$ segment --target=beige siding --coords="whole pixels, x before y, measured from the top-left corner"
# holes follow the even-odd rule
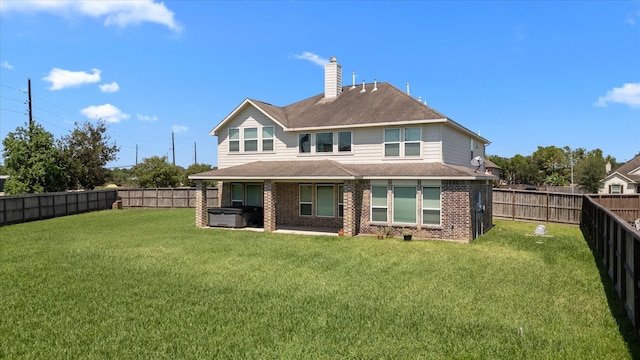
[[[273,160],[274,156],[284,150],[286,146],[280,139],[283,133],[282,128],[277,125],[270,119],[261,112],[250,106],[242,110],[219,132],[218,139],[218,168],[224,168],[234,166],[256,161],[264,161]],[[234,128],[241,128],[254,127],[258,127],[259,134],[264,126],[274,126],[274,152],[249,152],[229,153],[229,149],[228,128]]]
[[[352,130],[352,153],[341,153],[337,151],[337,144],[334,153],[315,153],[315,137],[312,135],[312,154],[298,154],[298,138],[299,132],[286,132],[260,111],[251,106],[247,106],[236,114],[233,119],[218,132],[218,168],[224,168],[259,161],[265,161],[276,160],[280,161],[323,160],[328,159],[345,163],[381,163],[415,161],[417,158],[406,158],[384,159],[384,153],[383,136],[385,127],[343,129],[339,131]],[[449,126],[441,124],[426,124],[421,127],[422,131],[422,144],[420,161],[429,162],[442,162],[459,165],[469,166],[470,154],[470,137]],[[240,128],[242,133],[242,128],[253,127],[258,127],[259,134],[264,126],[274,126],[274,152],[247,152],[229,153],[229,146],[228,133],[229,128]],[[477,141],[474,155],[484,156],[484,144]],[[338,131],[334,131],[334,138],[337,143]],[[241,149],[243,144],[241,137]]]

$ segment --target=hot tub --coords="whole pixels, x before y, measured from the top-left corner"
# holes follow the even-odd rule
[[[243,207],[226,207],[208,208],[208,226],[213,227],[222,227],[241,228],[249,226],[252,227],[259,227],[263,226],[263,207],[241,206]]]

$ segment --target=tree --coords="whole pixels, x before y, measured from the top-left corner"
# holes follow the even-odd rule
[[[602,154],[602,150],[598,149],[594,149],[586,154],[586,156],[579,161],[575,166],[576,179],[580,186],[589,193],[597,193],[601,185],[601,182],[606,175],[606,161]]]
[[[554,178],[563,177],[566,169],[570,169],[569,162],[569,158],[563,149],[552,146],[544,147],[538,146],[538,148],[532,155],[532,159],[539,169],[543,172],[543,176],[545,179],[550,176],[555,175]]]
[[[75,128],[69,135],[62,137],[58,144],[65,170],[68,176],[68,187],[71,189],[79,189],[77,188],[91,189],[104,184],[108,175],[108,171],[104,166],[110,161],[116,160],[119,149],[115,143],[110,143],[105,121],[100,121],[95,125],[87,121],[81,124],[75,123]]]
[[[109,172],[106,181],[116,184],[118,186],[137,186],[137,182],[134,178],[133,173],[131,169],[121,168],[115,168]]]
[[[9,178],[5,184],[4,190],[7,195],[30,193],[52,192],[66,190],[67,177],[61,164],[58,151],[54,145],[54,137],[41,126],[35,123],[16,128],[15,132],[10,132],[3,141],[4,148],[3,155],[7,172]]]
[[[541,182],[540,172],[539,172],[538,168],[534,163],[531,157],[527,157],[517,154],[509,161],[510,165],[509,170],[511,175],[510,180],[509,178],[510,183],[519,184],[537,184]]]
[[[6,175],[7,173],[6,174],[6,170],[5,166],[1,165],[0,166],[0,175]]]
[[[132,172],[137,179],[138,182],[141,187],[174,187],[180,184],[181,169],[177,166],[168,163],[166,155],[162,157],[155,156],[148,158],[144,158],[142,163],[137,164],[132,168]]]
[[[211,170],[215,168],[208,164],[192,164],[185,170],[183,178],[182,183],[187,186],[195,186],[195,181],[188,179],[188,176],[194,174],[205,172]],[[206,186],[215,186],[217,182],[215,181],[205,181]]]

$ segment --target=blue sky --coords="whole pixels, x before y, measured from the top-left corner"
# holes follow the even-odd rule
[[[385,81],[405,90],[409,81],[411,95],[491,141],[486,153],[508,157],[518,154],[529,155],[540,146],[599,148],[622,162],[640,152],[640,1],[424,1],[391,2],[285,1],[234,2],[218,1],[0,1],[0,139],[26,122],[27,78],[32,79],[33,117],[57,138],[73,129],[73,123],[101,118],[109,122],[109,133],[120,147],[119,158],[109,166],[133,166],[138,146],[138,161],[155,155],[172,157],[172,131],[175,137],[176,164],[186,167],[193,163],[196,146],[198,163],[217,164],[216,140],[208,132],[248,96],[282,107],[323,92],[323,62],[335,55],[343,68],[343,85],[351,85],[353,71],[357,82]]]

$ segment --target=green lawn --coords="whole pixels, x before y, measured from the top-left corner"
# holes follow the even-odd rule
[[[324,359],[630,359],[638,344],[625,342],[630,328],[614,301],[611,309],[598,267],[578,228],[547,225],[548,237],[532,237],[536,224],[501,221],[486,235],[469,244],[428,241],[377,240],[372,237],[305,236],[194,228],[194,209],[104,211],[16,225],[0,227],[0,359],[179,359],[183,358]]]

